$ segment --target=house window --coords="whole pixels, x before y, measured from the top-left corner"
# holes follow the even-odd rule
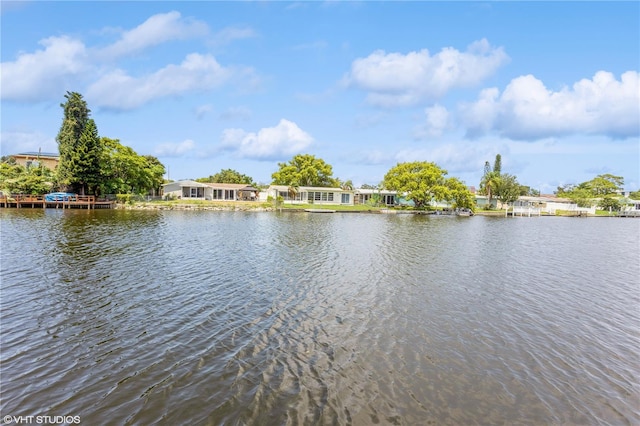
[[[328,201],[333,201],[334,199],[334,193],[328,193]]]
[[[319,192],[315,192],[314,195],[314,200],[319,201],[321,200],[321,193]]]
[[[192,187],[191,189],[190,187],[190,192],[189,197],[192,198],[200,198],[204,197],[204,189],[202,188]]]
[[[341,194],[341,203],[344,204],[350,204],[350,194]]]

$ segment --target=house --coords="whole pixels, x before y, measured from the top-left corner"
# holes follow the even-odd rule
[[[200,199],[204,200],[206,196],[205,191],[211,188],[204,183],[198,182],[191,180],[181,180],[168,183],[162,185],[162,193],[163,197],[167,198],[190,199]],[[207,191],[209,196],[211,200],[211,192]]]
[[[393,191],[381,189],[364,189],[360,188],[355,190],[354,195],[354,204],[365,204],[373,202],[390,206],[392,206],[400,203],[398,198],[397,191]]]
[[[206,183],[189,180],[181,180],[162,185],[162,192],[164,197],[168,198],[191,199],[209,200],[232,201],[243,200],[254,201],[258,199],[259,190],[248,185],[244,184],[214,183]]]
[[[492,197],[490,205],[489,206],[489,201],[488,197],[484,195],[480,195],[476,193],[474,196],[475,198],[475,203],[477,208],[481,209],[485,209],[489,208],[496,209],[498,208],[498,200],[494,197]]]
[[[30,152],[21,153],[8,156],[14,159],[17,164],[21,165],[27,168],[33,167],[37,167],[41,165],[51,170],[55,169],[59,163],[60,157],[58,153],[54,153]]]
[[[580,207],[570,199],[557,197],[553,195],[542,195],[540,196],[521,196],[513,204],[514,209],[530,208],[551,214],[555,214],[556,210],[587,213],[595,216],[596,207]]]
[[[211,189],[211,197],[206,199],[217,200],[227,200],[250,201],[257,201],[259,190],[246,184],[215,183],[206,183]]]
[[[295,188],[284,185],[271,185],[268,189],[260,194],[260,199],[265,201],[270,197],[276,198],[281,197],[284,202],[288,204],[316,204],[339,205],[354,205],[354,191],[350,190],[346,190],[339,188],[317,187],[311,187],[303,186]]]

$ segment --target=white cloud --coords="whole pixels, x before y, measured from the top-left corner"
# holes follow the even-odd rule
[[[214,109],[212,105],[210,104],[206,104],[196,107],[194,110],[195,115],[198,120],[202,120],[207,114],[211,113]]]
[[[179,40],[202,36],[208,33],[208,27],[204,22],[182,18],[179,12],[173,11],[165,14],[157,14],[150,17],[146,21],[135,28],[124,32],[119,40],[101,51],[100,54],[110,58],[133,54],[150,47],[158,45],[171,40]]]
[[[388,163],[390,159],[389,155],[377,149],[367,150],[365,152],[361,152],[353,156],[354,161],[353,162],[357,164],[378,165]]]
[[[375,105],[389,107],[415,104],[427,100],[438,99],[452,89],[477,85],[495,72],[497,68],[509,60],[502,48],[492,48],[486,39],[469,44],[466,52],[461,52],[453,48],[445,48],[433,56],[425,49],[418,52],[411,52],[405,55],[400,53],[386,53],[381,50],[377,50],[367,57],[356,59],[352,64],[351,69],[343,81],[349,87],[357,87],[368,92],[367,101]]]
[[[252,38],[257,36],[256,32],[250,27],[228,27],[221,30],[214,35],[212,42],[212,44],[217,45],[225,45],[237,40],[243,39]]]
[[[240,157],[246,158],[263,159],[273,159],[298,153],[304,150],[313,142],[313,138],[297,126],[297,124],[286,119],[282,119],[275,127],[263,128],[256,133],[252,133],[247,132],[242,129],[227,129],[223,131],[221,148],[226,150],[233,151]]]
[[[94,105],[117,109],[133,109],[158,98],[180,95],[189,92],[210,90],[232,81],[241,82],[238,87],[243,90],[252,90],[260,85],[260,79],[252,69],[247,67],[222,67],[212,55],[195,53],[187,55],[182,64],[169,64],[155,71],[140,75],[133,75],[130,71],[118,67],[114,61],[120,58],[169,41],[204,36],[209,32],[207,25],[202,22],[183,18],[178,12],[154,15],[138,26],[123,33],[118,41],[101,49],[85,45],[81,40],[67,36],[51,37],[41,40],[42,49],[27,53],[20,53],[14,61],[0,63],[1,99],[28,102],[35,102],[57,99],[67,90],[81,92]],[[249,37],[253,31],[246,29],[229,29],[224,32],[228,38]]]
[[[195,143],[191,140],[185,140],[178,143],[164,143],[156,146],[154,153],[159,157],[181,157],[195,149]]]
[[[640,73],[633,71],[625,72],[618,81],[612,73],[600,71],[591,79],[583,79],[575,83],[571,88],[565,87],[558,91],[548,90],[542,82],[531,75],[522,76],[512,80],[501,94],[496,88],[483,90],[476,102],[461,105],[461,118],[467,129],[467,135],[473,138],[494,131],[503,137],[521,140],[531,140],[575,134],[602,135],[615,138],[637,137],[640,132]]]
[[[89,86],[87,90],[87,97],[95,105],[117,109],[133,109],[153,100],[169,96],[176,96],[188,92],[213,89],[229,81],[236,71],[230,68],[225,68],[220,65],[213,56],[194,53],[188,55],[182,63],[178,65],[170,64],[152,74],[139,77],[132,77],[122,70],[114,70]],[[239,74],[251,72],[244,70],[239,70]]]
[[[45,48],[32,53],[23,53],[19,55],[15,62],[3,62],[0,66],[0,78],[2,90],[1,99],[27,101],[40,101],[55,96],[59,96],[66,90],[71,90],[87,72],[91,67],[88,60],[87,50],[81,41],[65,36],[60,37],[51,37],[44,39],[39,42]]]
[[[442,106],[437,104],[425,109],[425,120],[423,124],[414,129],[414,137],[417,139],[423,139],[443,136],[444,131],[451,128],[451,119],[448,110]]]

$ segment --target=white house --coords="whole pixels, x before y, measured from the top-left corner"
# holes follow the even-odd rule
[[[191,180],[182,180],[162,185],[164,197],[174,197],[180,199],[220,200],[234,201],[239,200],[247,200],[254,201],[258,199],[258,194],[259,190],[245,184],[211,183],[204,183]]]
[[[379,203],[384,205],[391,206],[398,204],[398,196],[397,191],[386,190],[382,189],[364,189],[360,188],[354,190],[354,204],[366,204],[371,201],[377,199]]]
[[[204,200],[207,194],[209,188],[206,184],[190,180],[182,180],[163,184],[162,187],[162,193],[163,197],[185,199],[200,199]],[[210,196],[210,190],[208,195]]]
[[[535,209],[536,211],[543,212],[554,215],[557,210],[586,213],[593,215],[595,215],[596,207],[580,207],[570,199],[557,197],[550,195],[543,195],[538,197],[530,196],[520,196],[517,201],[513,203],[514,210],[531,209]]]
[[[260,200],[265,201],[270,197],[276,198],[281,197],[286,204],[315,204],[338,205],[354,205],[354,192],[351,190],[344,190],[340,188],[314,187],[301,186],[294,189],[285,185],[271,185],[268,189],[260,194]]]

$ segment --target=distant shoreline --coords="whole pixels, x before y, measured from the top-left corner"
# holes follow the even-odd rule
[[[294,206],[288,205],[282,207],[266,206],[265,203],[242,202],[218,204],[208,203],[170,203],[139,202],[132,204],[116,204],[113,209],[124,210],[147,210],[151,211],[155,210],[166,211],[213,211],[246,212],[274,212],[305,213],[305,209],[311,208],[309,205]],[[319,206],[315,204],[312,208],[317,209],[325,209],[340,213],[388,214],[436,215],[436,211],[396,210],[378,207],[362,206],[356,209],[352,208],[328,205]],[[505,210],[479,210],[474,212],[474,216],[497,217],[505,217]],[[564,213],[554,215],[550,214],[543,214],[539,217],[578,217],[574,214]],[[609,216],[592,215],[584,216],[580,217],[618,217],[613,215]]]

